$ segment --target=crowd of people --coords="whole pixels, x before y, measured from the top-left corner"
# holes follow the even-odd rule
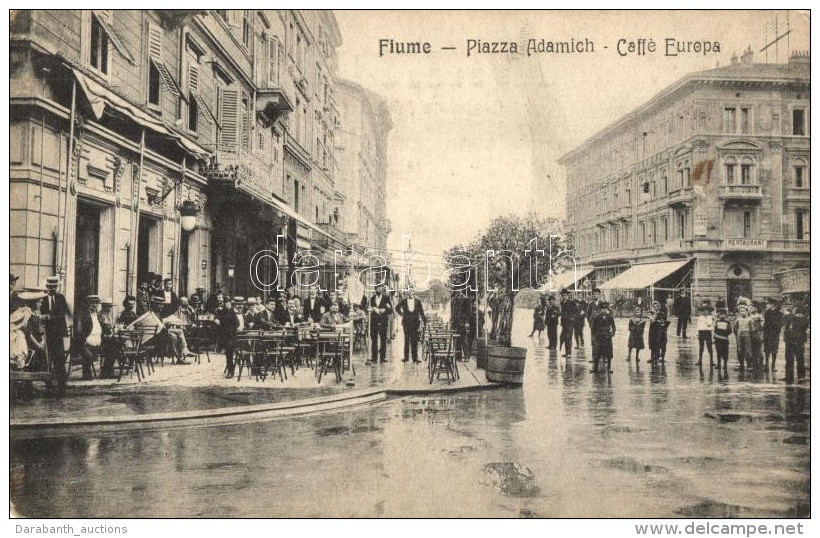
[[[710,367],[728,370],[730,337],[735,339],[739,370],[764,370],[777,371],[776,363],[782,335],[785,346],[785,378],[787,382],[806,380],[805,347],[809,330],[808,312],[804,306],[792,304],[788,299],[768,298],[765,306],[740,296],[736,302],[731,313],[724,300],[716,300],[714,307],[710,299],[704,299],[697,309],[695,321],[698,343],[698,367],[703,365],[704,353],[708,353]],[[589,324],[592,353],[592,373],[602,369],[611,373],[614,353],[612,341],[616,331],[614,316],[608,301],[602,299],[600,290],[593,289],[589,301],[573,298],[567,289],[560,291],[560,302],[554,295],[542,296],[533,313],[533,327],[529,337],[540,337],[546,329],[549,349],[563,351],[563,357],[571,357],[574,339],[576,349],[584,347],[584,326]],[[627,360],[639,362],[641,351],[649,347],[649,363],[665,363],[670,311],[677,319],[677,336],[682,340],[688,340],[687,328],[691,321],[692,312],[691,301],[684,290],[668,302],[653,301],[648,309],[637,307],[628,321]]]

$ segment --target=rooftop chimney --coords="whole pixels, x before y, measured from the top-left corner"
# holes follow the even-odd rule
[[[753,64],[753,53],[750,45],[742,54],[740,58],[741,64],[745,66],[749,66]]]
[[[789,59],[789,64],[796,65],[803,65],[810,66],[810,51],[806,50],[804,51],[793,51],[793,52]]]

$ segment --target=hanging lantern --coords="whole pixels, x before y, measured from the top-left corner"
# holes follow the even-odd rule
[[[196,219],[199,211],[197,205],[191,200],[184,200],[180,207],[181,226],[184,231],[189,232],[193,231],[196,227]]]

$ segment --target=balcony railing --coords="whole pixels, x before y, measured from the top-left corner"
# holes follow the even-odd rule
[[[203,169],[203,174],[210,180],[218,182],[231,183],[238,188],[245,190],[263,200],[268,201],[277,187],[275,169],[273,165],[266,162],[262,157],[239,145],[224,145],[220,144],[216,148],[213,161]]]
[[[762,199],[762,193],[761,186],[756,184],[731,184],[727,185],[722,185],[718,194],[719,198],[726,199],[759,200]]]
[[[671,206],[682,205],[687,205],[691,203],[693,199],[693,196],[691,187],[685,187],[681,188],[676,188],[669,191],[667,199],[667,203]]]

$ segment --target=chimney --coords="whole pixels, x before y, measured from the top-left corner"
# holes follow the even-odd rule
[[[750,45],[743,53],[740,58],[741,64],[745,66],[751,66],[753,63],[753,53]]]
[[[804,51],[794,51],[788,60],[790,65],[810,66],[810,51],[806,50]]]

